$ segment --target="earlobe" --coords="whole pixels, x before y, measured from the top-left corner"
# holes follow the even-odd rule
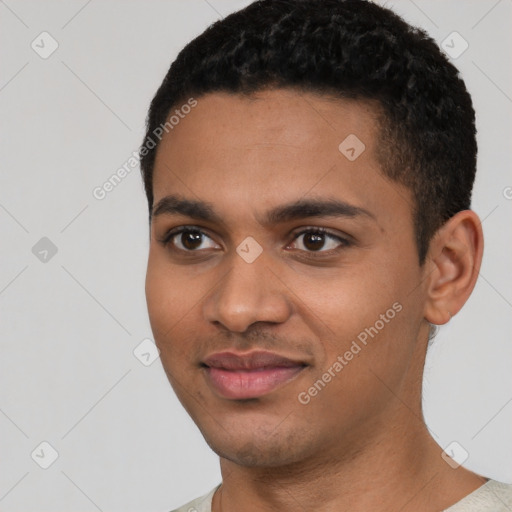
[[[469,297],[473,290],[478,276],[483,254],[483,235],[480,221],[476,213],[471,210],[460,211],[447,221],[438,231],[432,240],[428,256],[430,264],[428,266],[429,275],[427,280],[426,299],[424,316],[427,321],[436,325],[442,325],[448,322],[462,307]]]

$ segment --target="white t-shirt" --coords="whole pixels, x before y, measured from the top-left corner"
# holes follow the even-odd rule
[[[512,511],[512,484],[507,484],[492,480],[489,481],[452,506],[441,512],[508,512]],[[171,512],[211,512],[212,499],[215,492],[220,485],[220,483],[208,493]]]

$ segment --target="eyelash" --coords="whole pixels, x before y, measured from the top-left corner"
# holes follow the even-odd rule
[[[324,256],[327,255],[332,255],[337,252],[352,245],[352,242],[346,238],[341,237],[332,233],[325,228],[321,227],[310,227],[298,232],[293,235],[294,236],[292,243],[296,241],[301,235],[312,234],[325,235],[336,240],[341,243],[338,248],[325,251],[321,250],[317,251],[304,251],[313,255],[319,254]],[[166,247],[168,246],[173,238],[183,233],[192,232],[211,238],[208,234],[198,227],[191,225],[187,226],[183,226],[169,230],[165,234],[159,241]],[[174,247],[170,250],[177,252],[187,253],[191,254],[200,252],[202,250],[185,250]]]

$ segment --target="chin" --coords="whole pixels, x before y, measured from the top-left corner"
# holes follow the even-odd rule
[[[312,443],[308,442],[305,436],[287,432],[280,428],[269,430],[256,426],[251,429],[246,429],[237,433],[228,433],[230,429],[218,431],[213,435],[203,432],[203,436],[210,447],[219,457],[229,460],[238,465],[246,467],[280,467],[295,463],[308,458],[312,453]]]

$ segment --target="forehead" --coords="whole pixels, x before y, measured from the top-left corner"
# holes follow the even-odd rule
[[[282,89],[262,91],[250,96],[213,93],[197,98],[197,105],[164,135],[157,153],[153,178],[154,203],[168,194],[177,193],[219,205],[219,211],[229,209],[242,212],[249,208],[261,211],[284,202],[290,202],[309,195],[335,197],[359,207],[368,207],[386,217],[386,211],[397,205],[397,197],[411,201],[407,190],[385,179],[375,155],[379,138],[378,107],[369,101],[342,100],[317,94]],[[398,213],[387,211],[388,218]],[[408,204],[402,214],[407,214]]]
[[[328,148],[337,151],[339,143],[352,133],[365,143],[367,154],[373,154],[378,132],[377,115],[379,111],[377,101],[346,100],[324,95],[302,92],[291,89],[271,89],[247,95],[230,94],[225,92],[211,93],[198,98],[196,107],[180,119],[173,115],[173,122],[179,121],[163,137],[158,153],[164,152],[168,146],[172,154],[173,149],[192,147],[197,151],[185,155],[189,160],[195,156],[222,156],[223,150],[227,149],[230,155],[233,150],[254,151],[264,144],[271,148],[279,146],[279,153],[307,154],[311,157],[316,157],[315,152],[324,154]],[[169,117],[176,111],[174,107]]]

